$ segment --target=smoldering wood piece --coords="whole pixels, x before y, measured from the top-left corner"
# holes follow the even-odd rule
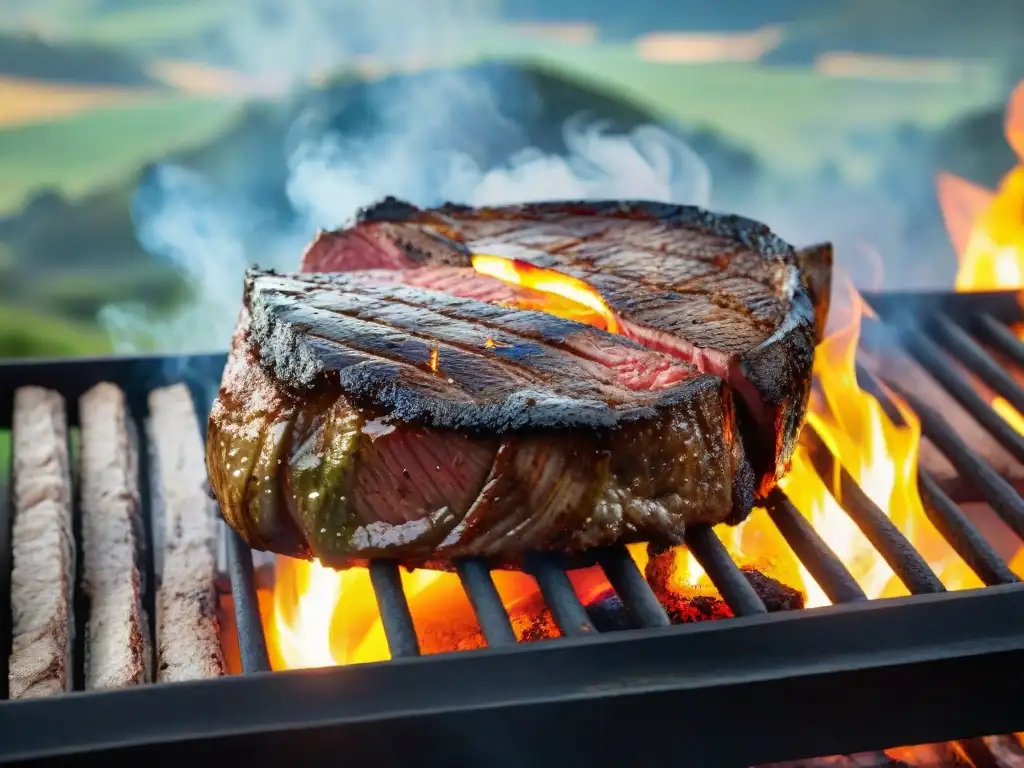
[[[139,684],[147,680],[148,624],[142,605],[142,571],[140,567],[140,534],[142,530],[137,455],[124,393],[113,384],[101,383],[82,395],[79,402],[81,437],[80,473],[81,479],[80,504],[82,519],[82,586],[89,605],[85,646],[85,686],[87,690],[118,688]]]
[[[60,393],[36,387],[24,387],[15,392],[13,414],[13,501],[11,599],[12,625],[12,649],[9,662],[9,694],[11,699],[53,696],[69,690],[72,684],[72,652],[74,631],[73,604],[75,564],[75,546],[72,516],[72,497],[65,402]]]
[[[894,380],[911,389],[925,403],[939,412],[962,439],[1000,475],[1013,485],[1020,492],[1024,493],[1024,466],[1012,456],[954,399],[915,361],[895,347],[874,347],[863,353],[861,359],[865,366],[882,381]],[[951,463],[927,438],[922,437],[919,460],[921,467],[931,474],[944,492],[958,503],[981,501],[985,498],[973,485],[961,478]]]
[[[175,385],[150,392],[148,430],[152,457],[154,506],[161,512],[162,548],[160,583],[157,593],[157,677],[157,682],[193,680],[221,676],[225,671],[216,612],[217,544],[217,521],[214,504],[208,495],[204,447],[192,398],[186,385]]]

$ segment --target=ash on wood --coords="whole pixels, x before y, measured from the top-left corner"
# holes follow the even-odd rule
[[[81,433],[80,482],[82,525],[82,587],[88,601],[88,619],[85,642],[85,689],[118,688],[141,683],[147,678],[148,626],[143,610],[138,532],[142,531],[136,455],[124,393],[113,384],[101,383],[84,394],[79,401]]]
[[[75,563],[67,428],[64,399],[56,392],[36,387],[27,387],[15,391],[13,425],[14,517],[12,529],[13,564],[11,581],[12,645],[9,668],[9,694],[11,699],[51,696],[69,690],[72,682],[71,652],[74,628],[72,615]]]
[[[152,452],[154,506],[162,510],[161,582],[157,594],[157,682],[170,682],[216,677],[224,674],[225,669],[216,614],[217,601],[215,592],[217,523],[214,505],[207,493],[207,476],[204,460],[205,454],[192,398],[186,386],[176,385],[152,391],[149,397],[150,418],[148,428]]]

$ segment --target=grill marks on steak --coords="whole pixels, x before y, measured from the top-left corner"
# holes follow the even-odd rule
[[[301,385],[311,384],[319,367],[339,371],[345,390],[395,408],[395,418],[455,429],[482,423],[501,432],[508,426],[481,416],[474,409],[492,409],[509,400],[511,419],[530,420],[517,426],[556,426],[592,411],[596,426],[615,423],[608,407],[634,409],[650,402],[652,393],[698,375],[693,367],[623,338],[547,314],[522,311],[402,285],[379,286],[359,274],[314,278],[264,275],[253,280],[253,324],[266,362],[271,363],[280,378]],[[386,382],[398,380],[421,386],[391,393],[381,391]],[[525,393],[539,403],[527,414],[520,406]],[[458,410],[445,409],[442,399],[459,402]]]
[[[548,315],[524,312],[408,286],[374,284],[373,275],[283,276],[256,273],[251,278],[240,328],[210,422],[208,464],[225,519],[252,545],[341,567],[382,555],[423,562],[470,554],[512,561],[528,549],[582,549],[632,538],[679,542],[686,523],[744,516],[750,507],[752,479],[738,438],[729,389],[718,379],[621,337]],[[431,343],[438,350],[436,371],[429,366]]]
[[[449,205],[426,212],[391,199],[363,212],[355,228],[320,235],[303,257],[303,271],[343,271],[359,267],[393,268],[394,260],[385,249],[418,240],[419,248],[407,251],[406,266],[437,264],[469,266],[471,253],[487,253],[514,259],[581,279],[597,291],[618,318],[621,333],[652,349],[670,354],[726,380],[739,396],[748,451],[759,480],[759,493],[766,494],[789,465],[808,400],[814,346],[824,328],[832,253],[826,245],[799,254],[758,223],[735,216],[718,216],[693,208],[644,203],[564,203],[477,209]],[[460,284],[455,278],[443,291],[458,291]]]

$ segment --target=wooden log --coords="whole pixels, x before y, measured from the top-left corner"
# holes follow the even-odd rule
[[[69,690],[72,684],[73,604],[75,549],[71,501],[72,497],[65,402],[59,393],[36,387],[25,387],[15,392],[13,415],[13,501],[11,601],[12,621],[12,647],[9,666],[9,697],[13,699],[53,696]]]
[[[88,615],[85,645],[85,688],[89,690],[119,688],[143,683],[148,677],[149,629],[142,603],[142,569],[139,562],[142,527],[138,478],[138,463],[124,393],[113,384],[101,383],[84,394],[79,401],[81,432],[81,507],[82,521],[83,591],[88,601]]]
[[[225,671],[217,618],[216,576],[217,521],[214,504],[208,495],[204,447],[192,398],[186,386],[177,385],[152,391],[149,397],[150,418],[148,430],[154,461],[153,497],[162,532],[160,584],[157,594],[157,682],[167,682],[220,677]]]

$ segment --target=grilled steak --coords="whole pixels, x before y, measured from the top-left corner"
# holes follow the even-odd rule
[[[421,564],[477,555],[512,564],[528,549],[572,551],[636,539],[678,544],[688,523],[740,522],[785,468],[805,412],[816,331],[813,296],[824,312],[828,265],[805,279],[794,250],[755,222],[692,209],[650,204],[547,204],[491,209],[448,206],[428,212],[391,200],[367,210],[349,230],[321,234],[302,258],[303,275],[251,272],[227,370],[209,422],[208,461],[211,480],[226,520],[254,547],[343,567],[381,556]],[[527,287],[483,274],[510,263],[493,259],[485,265],[474,253],[514,259],[519,273],[538,278]]]

